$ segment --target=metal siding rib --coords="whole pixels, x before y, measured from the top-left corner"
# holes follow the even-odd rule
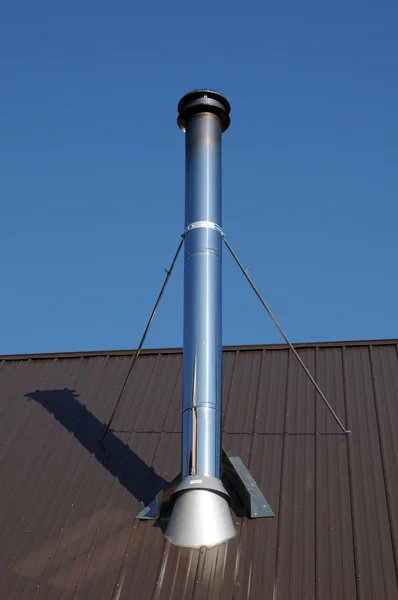
[[[300,354],[353,434],[341,436],[334,422],[285,346],[232,348],[224,352],[223,374],[224,448],[243,459],[275,512],[275,519],[250,520],[234,515],[238,535],[226,545],[211,549],[192,550],[175,547],[164,541],[161,529],[153,523],[133,520],[142,505],[179,471],[180,448],[181,355],[177,350],[146,351],[139,359],[129,378],[109,436],[102,451],[96,442],[122,387],[134,353],[101,353],[2,360],[0,367],[0,466],[2,477],[0,492],[0,526],[2,534],[0,598],[46,599],[147,600],[246,600],[270,597],[274,600],[382,600],[397,600],[398,472],[398,363],[396,342],[301,345]]]
[[[179,377],[181,359],[173,355],[166,355],[158,358],[162,363],[161,368],[157,369],[155,378],[152,371],[149,379],[145,381],[145,393],[142,398],[139,413],[133,420],[134,426],[137,431],[156,431],[160,432],[164,427],[170,407],[170,399],[173,397]],[[134,391],[129,396],[130,398],[134,396]]]
[[[315,598],[314,500],[315,475],[314,470],[314,407],[313,392],[305,375],[300,369],[298,363],[292,357],[289,372],[288,393],[286,409],[286,428],[284,448],[285,455],[284,462],[283,485],[281,491],[282,510],[279,515],[280,525],[280,536],[279,543],[280,553],[275,591],[275,598],[290,598],[294,595],[301,598]],[[300,351],[301,357],[313,373],[315,356],[314,350]]]
[[[317,566],[317,597],[325,600],[334,599],[350,600],[356,597],[354,554],[351,518],[351,503],[347,454],[348,437],[341,434],[337,425],[322,403],[316,399],[316,429],[319,433],[316,437],[316,542]],[[335,408],[340,415],[344,416],[344,388],[341,349],[319,349],[316,374],[319,384],[329,398],[333,399]]]
[[[382,462],[384,483],[393,555],[397,581],[398,581],[398,550],[397,546],[398,532],[398,515],[394,507],[398,507],[398,374],[397,347],[382,347],[379,352],[375,352],[372,346],[369,346],[370,360],[375,399],[375,405]]]
[[[230,433],[239,433],[252,434],[253,430],[253,422],[257,397],[257,391],[261,365],[262,352],[257,352],[250,354],[247,353],[238,355],[234,368],[234,375],[229,392],[229,402],[223,422],[223,431]]]
[[[263,351],[261,371],[258,378],[257,397],[254,424],[254,430],[269,430],[267,434],[253,433],[248,466],[250,471],[272,507],[277,516],[279,512],[279,505],[281,475],[285,394],[287,385],[277,386],[274,374],[277,364],[274,353]],[[248,539],[242,546],[249,549],[241,555],[241,559],[246,565],[246,583],[242,588],[242,598],[247,590],[247,598],[271,597],[274,591],[277,549],[278,516],[274,519],[263,519],[253,522],[248,521],[245,533]],[[284,369],[284,381],[286,381],[287,367],[287,362],[282,360],[282,369]]]
[[[394,599],[398,597],[388,516],[376,415],[368,347],[364,348],[352,348],[346,351],[345,355],[347,379],[347,404],[350,426],[354,430],[350,437],[352,462],[351,471],[353,491],[354,514],[357,525],[358,596],[361,600],[377,598]]]

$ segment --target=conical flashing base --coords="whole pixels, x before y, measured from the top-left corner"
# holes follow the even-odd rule
[[[203,546],[210,547],[223,543],[234,537],[236,533],[227,499],[219,493],[206,489],[188,489],[178,493],[172,511],[165,534],[165,538],[175,545],[184,547],[199,548]]]
[[[166,538],[174,545],[195,548],[205,546],[209,547],[220,544],[234,537],[235,530],[228,502],[229,496],[221,480],[215,477],[204,475],[195,475],[187,476],[182,481],[180,473],[165,489],[157,494],[156,498],[137,515],[136,519],[158,519],[172,511],[165,534]],[[274,513],[258,487],[255,481],[239,457],[229,457],[223,450],[222,455],[223,478],[225,476],[241,504],[246,509],[248,517],[254,519],[268,517],[274,517]]]

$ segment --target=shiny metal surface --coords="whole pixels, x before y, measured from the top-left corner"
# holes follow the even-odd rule
[[[218,410],[212,407],[189,407],[183,412],[182,461],[182,470],[183,476],[194,475],[211,475],[219,478],[221,473],[220,469],[221,453],[221,416]]]
[[[177,497],[169,522],[165,536],[170,542],[178,546],[194,548],[211,547],[227,541],[236,535],[227,500],[221,495],[205,489],[193,489],[179,493]]]
[[[185,240],[184,287],[184,344],[183,367],[183,420],[182,477],[196,474],[220,477],[221,461],[221,354],[222,242],[221,234],[216,230],[205,227],[187,229]],[[206,113],[194,116],[187,122],[186,137],[186,180],[185,227],[199,221],[209,221],[221,226],[221,125],[217,118]]]
[[[205,90],[200,90],[183,97],[179,104],[179,125],[186,133],[186,178],[184,248],[184,337],[183,364],[182,445],[182,482],[175,494],[175,502],[165,536],[174,544],[191,547],[212,546],[223,542],[235,535],[226,492],[221,481],[221,410],[222,342],[221,317],[222,285],[221,172],[221,134],[229,125],[229,103],[219,94]],[[196,489],[206,485],[205,478],[209,481],[215,480],[219,489]]]

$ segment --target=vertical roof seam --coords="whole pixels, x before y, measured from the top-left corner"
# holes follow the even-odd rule
[[[318,599],[319,595],[319,560],[318,537],[318,487],[319,483],[318,476],[318,453],[319,449],[318,440],[318,398],[316,388],[313,389],[314,405],[314,489],[315,493],[314,502],[314,539],[315,557],[314,580],[315,598]],[[315,346],[314,380],[318,381],[319,375],[319,346]]]
[[[378,438],[380,451],[385,496],[389,525],[390,534],[392,545],[392,549],[397,585],[398,588],[398,565],[396,547],[396,542],[394,534],[391,512],[391,499],[385,461],[386,461],[382,437],[380,422],[379,406],[378,405],[379,401],[376,386],[374,364],[374,360],[372,354],[372,345],[369,345],[369,357],[372,383],[376,420]],[[380,542],[382,550],[384,545]],[[385,563],[383,560],[383,566]]]
[[[255,429],[255,423],[259,398],[261,378],[264,360],[265,360],[265,352],[264,348],[261,352],[260,363],[256,388],[256,399],[254,405],[252,424],[251,429],[252,433],[251,434],[251,438],[249,446],[248,461],[248,465],[249,471],[251,468],[251,461],[253,445],[253,439],[256,434]]]
[[[346,359],[346,348],[342,345],[341,352],[341,357],[343,381],[343,390],[346,424],[346,428],[354,432],[347,436],[347,446],[346,444],[347,451],[348,475],[350,499],[351,518],[353,545],[355,575],[355,580],[356,598],[359,600],[359,569],[358,560],[357,543],[356,520],[353,493],[352,468],[351,444],[352,440],[352,435],[355,435],[355,431],[349,421],[348,409],[347,388]]]
[[[225,396],[228,400],[226,410],[225,408],[225,413],[222,413],[222,421],[226,420],[229,404],[230,404],[229,399],[233,382],[234,381],[236,365],[238,360],[239,354],[239,350],[237,350],[234,356],[233,364],[232,368],[231,375],[228,387],[228,394]],[[222,410],[223,412],[223,407]]]
[[[289,388],[291,360],[292,354],[291,350],[289,348],[287,358],[285,391],[285,402],[283,420],[282,454],[281,459],[281,473],[279,491],[279,499],[278,514],[274,515],[277,520],[276,552],[274,586],[279,581],[280,558],[281,554],[280,550],[281,532],[281,517],[283,514],[285,494],[284,493],[284,479],[286,475],[285,468],[286,443],[287,435],[286,431],[287,413]]]

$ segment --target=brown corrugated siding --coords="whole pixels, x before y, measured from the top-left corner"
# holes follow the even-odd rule
[[[275,512],[275,519],[251,520],[234,515],[238,535],[226,545],[208,550],[179,549],[164,541],[161,529],[156,523],[135,521],[134,516],[179,470],[180,443],[181,359],[180,351],[147,351],[140,357],[127,382],[116,418],[102,448],[96,442],[125,382],[134,352],[14,357],[4,357],[0,364],[0,532],[0,598],[9,600],[32,599],[74,599],[241,600],[269,598],[273,600],[397,600],[398,478],[398,366],[397,341],[300,345],[300,354],[352,434],[343,436],[289,351],[284,346],[231,348],[224,351],[223,373],[224,449],[242,457]]]

